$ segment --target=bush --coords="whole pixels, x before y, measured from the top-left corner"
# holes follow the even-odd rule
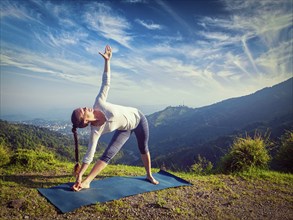
[[[268,151],[266,148],[268,141],[263,139],[261,136],[256,134],[254,138],[247,136],[244,138],[239,137],[235,139],[229,151],[225,156],[221,158],[221,162],[220,169],[223,172],[228,173],[235,172],[244,171],[248,170],[252,168],[267,168],[270,158]]]
[[[51,152],[47,152],[42,149],[35,150],[25,149],[18,149],[12,157],[10,163],[10,164],[14,169],[26,171],[43,171],[45,170],[54,168],[56,164],[55,155]]]
[[[2,143],[0,143],[0,167],[5,165],[9,163],[10,161],[10,153],[8,148]]]
[[[205,157],[201,157],[199,154],[196,161],[191,167],[192,172],[196,173],[197,174],[210,174],[212,170],[213,166],[211,162],[206,159]]]
[[[276,156],[276,162],[282,171],[290,172],[293,173],[293,132],[291,131],[287,131],[281,138],[281,144],[278,152]]]

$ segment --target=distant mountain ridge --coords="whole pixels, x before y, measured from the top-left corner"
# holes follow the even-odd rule
[[[260,90],[250,95],[237,98],[233,98],[211,105],[199,108],[190,108],[185,106],[173,107],[168,107],[163,110],[150,115],[148,117],[150,129],[150,140],[149,144],[154,160],[161,161],[168,160],[167,155],[175,154],[173,152],[180,152],[183,154],[184,149],[188,149],[189,155],[194,158],[199,152],[198,149],[210,142],[222,137],[232,135],[238,134],[258,128],[276,130],[276,127],[283,127],[278,130],[293,128],[293,91],[292,87],[293,83],[293,77],[283,82],[271,87]],[[136,145],[133,141],[131,145]]]

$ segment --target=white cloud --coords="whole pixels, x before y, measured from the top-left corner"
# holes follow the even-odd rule
[[[96,56],[100,53],[98,52],[103,52],[99,50],[101,50],[101,42],[97,41],[94,41],[88,40],[84,42],[83,41],[82,45],[88,53],[89,53]]]
[[[245,76],[250,76],[250,73],[244,68],[247,66],[247,62],[245,62],[245,60],[238,55],[233,55],[232,53],[228,52],[226,55],[226,62],[225,62],[227,66],[227,67],[223,69],[228,69],[229,66],[232,66],[233,68],[233,64],[238,68],[244,73],[247,75]],[[229,75],[234,75],[231,70]],[[233,72],[235,71],[234,69]]]
[[[236,0],[232,1],[228,0],[222,0],[226,9],[229,11],[235,11],[245,13],[246,10],[248,15],[250,15],[248,10],[252,9],[262,11],[269,11],[281,8],[285,10],[290,10],[290,7],[292,7],[292,2],[289,0],[276,1],[272,0],[261,0],[257,1],[251,0],[244,0],[246,1],[240,0]]]
[[[167,43],[178,42],[183,41],[183,37],[181,33],[179,32],[175,33],[177,34],[171,35],[153,35],[153,39],[162,41],[163,42]]]
[[[245,53],[250,61],[256,73],[259,74],[259,72],[254,60],[250,51],[247,45],[246,40],[246,36],[243,36],[242,41],[243,46]]]
[[[285,78],[291,75],[292,76],[293,71],[292,67],[293,45],[293,39],[289,40],[291,41],[280,43],[277,47],[269,49],[266,53],[264,53],[259,57],[256,60],[257,65],[264,69],[265,72],[269,72],[272,76],[277,76],[277,75],[281,76]]]
[[[55,4],[50,1],[34,0],[35,3],[38,4],[39,7],[46,11],[47,14],[49,14],[55,18],[60,25],[64,28],[71,28],[69,29],[76,28],[80,28],[79,24],[78,24],[74,21],[74,17],[72,17],[72,14],[76,14],[76,9],[72,8],[70,4],[60,3],[62,4]]]
[[[35,53],[25,50],[2,50],[1,55],[1,61],[0,65],[3,67],[12,67],[16,69],[15,72],[27,77],[52,81],[52,79],[57,80],[63,80],[76,83],[77,84],[84,84],[96,88],[98,88],[101,82],[101,77],[104,67],[102,58],[101,57],[99,65],[94,65],[84,60],[78,60],[66,59],[59,56],[48,56],[48,54]],[[112,89],[116,95],[121,92],[125,93],[130,90],[140,93],[141,85],[138,85],[136,80],[128,73],[130,72],[124,73],[121,69],[122,64],[126,70],[131,66],[124,62],[118,59],[112,63],[112,74],[113,82]]]
[[[94,30],[97,34],[102,36],[108,39],[111,39],[124,46],[131,49],[130,43],[133,38],[128,31],[131,27],[130,23],[123,17],[115,14],[115,12],[108,5],[101,3],[95,3],[89,5],[86,12],[84,16],[85,21],[90,29]]]
[[[146,21],[138,19],[135,20],[135,21],[146,28],[150,30],[158,30],[162,29],[162,26],[158,24],[154,24],[152,21],[148,23]]]
[[[166,1],[157,1],[161,8],[190,33],[195,34],[187,36],[175,30],[171,36],[162,31],[173,28],[157,24],[150,20],[135,20],[149,30],[160,30],[161,35],[154,35],[149,41],[138,44],[134,39],[140,37],[133,32],[130,20],[118,10],[114,10],[109,3],[103,3],[91,2],[91,4],[83,5],[78,16],[83,19],[77,19],[71,4],[57,3],[49,1],[34,1],[40,7],[54,19],[54,25],[43,25],[31,30],[34,34],[29,45],[30,49],[22,49],[23,45],[14,46],[1,40],[4,51],[1,47],[1,66],[11,70],[13,66],[19,74],[46,80],[56,80],[72,82],[76,85],[84,84],[94,90],[99,87],[100,77],[103,69],[103,60],[96,59],[98,52],[102,50],[106,41],[114,41],[118,44],[113,43],[112,78],[112,85],[110,97],[115,103],[124,102],[127,96],[127,102],[137,104],[154,104],[163,103],[167,105],[173,105],[184,96],[185,104],[192,106],[200,106],[234,96],[245,95],[266,86],[275,84],[292,76],[292,13],[280,4],[268,3],[264,1],[241,1],[234,4],[233,1],[224,1],[229,12],[226,17],[204,17],[198,21],[202,28],[195,33],[192,24],[188,24]],[[15,4],[11,1],[6,1],[9,14],[3,11],[1,6],[1,22],[9,18],[38,22],[34,15],[39,18],[33,8],[26,8]],[[38,41],[43,44],[33,44]]]
[[[222,28],[232,32],[244,35],[249,39],[256,36],[261,37],[269,32],[274,35],[271,37],[278,37],[273,33],[278,33],[281,29],[292,26],[292,3],[290,0],[286,1],[263,0],[257,1],[251,0],[241,1],[243,0],[235,1],[224,0],[225,5],[230,14],[227,18],[207,17],[202,18],[198,23],[205,27],[205,29]]]
[[[73,82],[86,84],[91,85],[96,85],[93,79],[96,78],[97,67],[95,67],[90,64],[83,61],[78,62],[74,60],[70,60],[59,57],[51,57],[45,54],[39,54],[32,53],[28,51],[23,50],[19,51],[15,51],[3,50],[1,53],[1,66],[8,66],[20,69],[26,70],[32,76],[34,72],[37,78],[41,74],[47,74],[42,76],[44,77],[68,80]],[[102,72],[102,70],[99,71]]]
[[[231,38],[230,37],[227,33],[216,32],[200,32],[200,34],[204,37],[208,39],[222,41],[226,41]]]
[[[37,23],[41,23],[41,17],[39,13],[33,10],[28,10],[25,6],[25,4],[20,4],[20,2],[18,1],[13,1],[3,0],[1,1],[0,2],[0,14],[1,22],[4,22],[1,20],[5,20],[5,18],[14,18],[25,21],[33,21]]]
[[[224,54],[229,51],[230,55],[225,57],[229,60],[220,72],[227,71],[228,65],[237,66],[245,75],[257,74],[253,77],[260,77],[259,74],[263,74],[269,77],[274,73],[264,66],[276,65],[279,56],[283,57],[285,47],[279,47],[279,43],[288,43],[292,37],[292,32],[289,31],[292,26],[292,2],[288,1],[275,1],[265,0],[256,1],[252,0],[242,1],[223,1],[223,2],[229,14],[226,18],[208,17],[204,17],[198,22],[204,29],[199,34],[209,40],[208,44],[202,42],[202,49],[212,45],[213,49],[218,49]],[[281,68],[285,68],[288,75],[290,72],[288,65]],[[235,50],[229,50],[232,48],[226,48],[227,44],[233,46]],[[222,30],[222,31],[212,32],[209,30]],[[292,54],[287,56],[292,58]],[[268,58],[267,62],[263,58]],[[274,71],[278,71],[275,66]],[[220,61],[221,58],[215,58]],[[269,56],[265,55],[269,52]],[[290,62],[287,58],[286,62]],[[230,75],[226,73],[222,75]],[[271,64],[265,64],[266,62]]]

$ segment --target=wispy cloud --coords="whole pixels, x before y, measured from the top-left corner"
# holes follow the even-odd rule
[[[91,85],[96,85],[92,80],[95,75],[96,71],[96,67],[93,67],[90,63],[86,63],[83,61],[77,62],[73,60],[66,59],[59,57],[57,60],[56,57],[51,57],[45,54],[39,54],[32,53],[28,51],[23,50],[19,51],[15,51],[3,50],[1,53],[1,66],[5,67],[6,66],[13,67],[22,70],[26,70],[28,74],[32,77],[34,72],[37,78],[39,74],[47,74],[42,77],[61,79],[67,80],[79,83],[83,83]],[[27,73],[23,72],[24,76]]]
[[[99,35],[101,35],[107,39],[111,39],[124,46],[131,49],[130,43],[133,38],[128,31],[131,27],[131,24],[123,17],[115,14],[111,7],[105,4],[101,3],[95,3],[88,5],[86,13],[85,11],[84,17],[85,21],[90,29],[94,31]]]
[[[150,30],[158,30],[162,29],[162,26],[158,24],[153,23],[151,20],[151,22],[147,22],[143,20],[137,19],[135,21],[146,28]]]
[[[87,38],[88,34],[84,32],[73,32],[61,31],[58,33],[54,34],[51,32],[47,32],[47,36],[49,37],[49,44],[50,42],[53,46],[57,46],[58,47],[64,45],[74,45],[80,43],[80,41],[81,41]]]
[[[229,62],[228,66],[233,66],[233,64],[237,67],[244,73],[246,74],[245,77],[250,76],[250,74],[245,68],[245,61],[238,55],[234,55],[229,52],[226,55],[226,62],[227,64]],[[228,75],[235,75],[232,73],[236,71],[230,71],[230,74]]]
[[[186,28],[186,30],[190,33],[194,33],[194,32],[190,25],[181,17],[177,14],[175,10],[171,7],[170,6],[168,3],[162,0],[156,0],[157,3],[161,6],[163,10],[167,12],[167,13],[171,15],[172,18],[185,28]]]
[[[103,71],[102,58],[100,60],[102,65],[95,65],[85,60],[77,60],[65,58],[58,56],[48,56],[48,54],[35,53],[25,50],[2,50],[1,55],[1,61],[0,66],[5,67],[15,67],[14,74],[20,74],[23,76],[51,81],[52,79],[55,80],[72,82],[78,84],[84,84],[96,88],[101,82],[101,75]],[[118,69],[111,74],[114,82],[112,89],[120,92],[125,90],[129,91],[129,88],[131,88],[139,93],[140,87],[135,79],[128,72],[124,73],[121,68],[124,64],[125,69],[129,70],[130,66],[126,66],[125,59],[123,63],[118,57],[116,61],[112,63],[112,69]],[[135,63],[140,63],[140,61],[135,61]]]
[[[287,76],[292,76],[293,70],[292,58],[293,54],[293,40],[291,37],[291,40],[287,42],[283,42],[279,44],[279,46],[270,49],[265,53],[260,56],[256,59],[256,62],[259,67],[263,69],[264,72],[269,72],[274,79],[277,75],[281,78],[285,78]]]
[[[256,65],[251,53],[246,43],[246,36],[244,35],[242,39],[242,42],[245,53],[250,61],[256,73],[259,74],[259,72]]]
[[[261,73],[258,60],[259,56],[270,57],[270,62],[276,63],[278,61],[272,61],[277,57],[271,54],[276,52],[273,48],[277,47],[281,50],[285,50],[277,45],[282,41],[285,42],[291,38],[285,30],[288,28],[292,27],[292,2],[288,1],[272,1],[268,0],[262,1],[248,1],[224,1],[226,10],[227,10],[232,14],[226,18],[204,17],[198,22],[205,29],[199,33],[211,42],[214,48],[221,48],[222,53],[227,50],[222,46],[231,45],[237,48],[241,45],[242,50],[236,50],[229,52],[228,60],[231,59],[230,64],[234,64],[244,73],[255,73],[258,75]],[[212,32],[209,30],[215,29],[215,28],[219,30],[219,28],[228,33],[230,35],[217,32]],[[263,74],[269,75],[271,72],[261,68]],[[250,68],[248,65],[241,53],[245,55],[250,64]],[[239,57],[241,55],[242,59],[233,59],[231,58]],[[262,51],[259,51],[260,46],[262,46]],[[265,55],[269,52],[270,56]],[[257,47],[251,45],[257,44]]]
[[[234,96],[245,95],[264,87],[278,83],[292,76],[292,38],[292,1],[255,0],[238,1],[220,0],[227,12],[225,16],[204,16],[194,15],[193,23],[184,19],[182,11],[176,8],[174,2],[162,0],[152,1],[139,0],[96,2],[89,2],[82,4],[70,1],[31,0],[25,1],[1,0],[1,24],[8,35],[1,35],[1,67],[5,70],[4,74],[13,72],[18,75],[47,80],[54,80],[71,83],[77,86],[87,86],[93,90],[98,87],[103,69],[103,61],[98,54],[107,42],[113,47],[112,74],[113,82],[111,90],[110,100],[118,103],[126,97],[129,104],[148,104],[161,103],[173,105],[184,97],[186,105],[200,106]],[[138,16],[137,12],[123,10],[127,8],[151,12]],[[169,21],[159,20],[158,9],[162,15],[169,14]],[[138,23],[141,27],[136,29]],[[146,97],[143,101],[140,97]]]
[[[173,42],[173,43],[175,42],[179,42],[183,40],[183,37],[181,33],[179,32],[175,33],[177,34],[169,35],[153,35],[153,39],[158,40],[160,40],[160,42],[170,43]]]
[[[20,19],[18,20],[29,21],[33,21],[37,23],[40,23],[41,21],[41,14],[37,12],[32,10],[28,10],[25,6],[25,4],[19,4],[19,2],[17,1],[13,1],[3,0],[1,1],[0,2],[0,17],[1,19],[5,19],[6,17]]]
[[[138,3],[148,3],[148,0],[122,0],[123,3],[137,4]]]
[[[206,38],[207,39],[221,41],[226,41],[231,38],[230,37],[227,33],[216,32],[200,32],[202,36]]]
[[[24,7],[20,7],[15,4],[11,4],[10,2],[6,1],[1,1],[0,6],[1,4],[0,11],[0,16],[2,19],[8,16],[11,17],[19,18],[24,19],[22,18],[31,19],[31,17],[27,15],[26,9]]]

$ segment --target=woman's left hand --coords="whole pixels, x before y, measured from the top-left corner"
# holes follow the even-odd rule
[[[75,191],[79,191],[81,187],[82,179],[82,177],[78,175],[78,176],[75,183],[72,187],[73,190]]]
[[[77,182],[72,186],[72,190],[76,191],[80,191],[81,185],[81,183]]]
[[[99,52],[99,53],[104,59],[108,61],[109,60],[111,59],[112,55],[112,50],[110,46],[108,44],[105,48],[105,52],[103,53]]]

